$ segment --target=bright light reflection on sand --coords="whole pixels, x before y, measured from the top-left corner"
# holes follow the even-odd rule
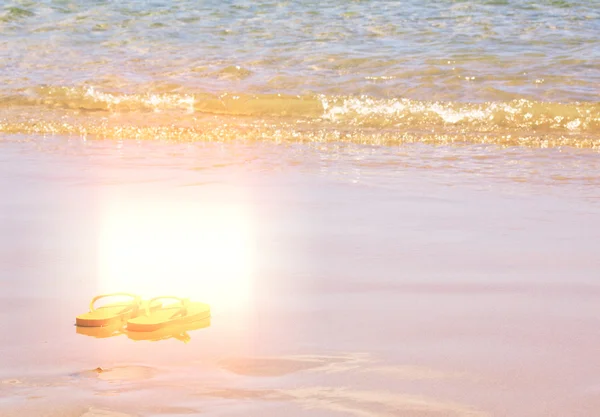
[[[248,302],[252,286],[253,254],[254,248],[249,214],[239,205],[210,205],[185,202],[171,203],[135,200],[115,203],[108,206],[102,226],[99,248],[99,266],[100,292],[128,291],[149,298],[161,295],[171,295],[185,297],[210,304],[213,312],[241,308]]]

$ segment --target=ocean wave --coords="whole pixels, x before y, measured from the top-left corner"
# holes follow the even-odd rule
[[[16,93],[0,95],[0,106],[38,106],[42,112],[46,108],[119,113],[134,112],[155,112],[174,111],[183,114],[208,114],[238,116],[305,119],[341,125],[375,128],[396,128],[458,132],[456,131],[501,132],[515,130],[529,130],[533,132],[581,132],[600,133],[600,103],[584,102],[560,103],[533,101],[524,99],[501,102],[467,103],[461,102],[420,101],[403,98],[391,98],[387,99],[365,96],[347,96],[264,94],[230,93],[215,94],[207,93],[147,93],[127,94],[102,91],[92,87],[83,88],[63,87],[41,87]]]
[[[422,128],[443,127],[450,130],[463,129],[482,131],[498,131],[514,129],[522,130],[579,132],[583,131],[596,132],[600,131],[600,103],[557,103],[533,101],[523,99],[504,102],[471,103],[453,102],[429,102],[404,99],[390,99],[380,100],[367,97],[355,97],[330,100],[323,98],[324,117],[334,121],[341,121],[366,126],[379,126],[418,127]]]
[[[511,146],[600,148],[600,103],[586,102],[558,103],[524,100],[474,103],[409,100],[405,98],[381,98],[366,96],[346,96],[265,94],[152,92],[132,94],[104,91],[91,87],[82,88],[45,86],[37,88],[0,94],[0,132],[10,133],[75,135],[85,137],[155,139],[194,141],[266,140],[280,142],[349,142],[377,145],[392,145],[410,142],[420,142],[444,144],[483,143]]]

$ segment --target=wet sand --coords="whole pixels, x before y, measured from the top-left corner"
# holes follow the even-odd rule
[[[600,408],[600,366],[596,352],[600,344],[599,225],[600,208],[597,189],[550,180],[551,173],[523,181],[506,180],[520,171],[510,164],[497,164],[488,171],[473,161],[472,169],[432,169],[448,152],[417,164],[394,166],[380,157],[362,164],[336,160],[329,151],[272,145],[195,145],[51,139],[34,142],[14,139],[1,144],[0,175],[0,218],[0,416],[74,416],[94,417],[206,415],[231,416],[440,416],[589,417]],[[211,304],[214,313],[207,327],[157,336],[160,341],[134,340],[126,334],[99,338],[77,333],[73,320],[98,292],[133,290],[147,297],[164,294],[188,296]],[[369,161],[369,150],[355,148],[354,155]]]

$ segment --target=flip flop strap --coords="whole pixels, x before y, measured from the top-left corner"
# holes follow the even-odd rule
[[[141,302],[141,298],[136,295],[128,293],[113,293],[107,294],[99,295],[93,298],[90,303],[90,312],[95,311],[94,304],[99,300],[103,298],[109,297],[120,296],[125,296],[133,298],[130,303],[116,304],[117,305],[122,305],[126,308],[138,308]]]
[[[150,309],[153,302],[164,299],[170,299],[179,301],[181,304],[181,308],[175,313],[174,313],[172,317],[180,316],[185,316],[187,313],[187,308],[189,303],[189,299],[173,296],[160,296],[150,299],[146,306],[146,314],[150,316]]]

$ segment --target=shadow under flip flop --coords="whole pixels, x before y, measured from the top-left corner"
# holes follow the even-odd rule
[[[209,327],[211,323],[210,317],[207,318],[201,319],[196,321],[182,324],[166,326],[157,330],[148,332],[132,331],[125,331],[129,339],[136,341],[148,340],[149,341],[155,341],[166,340],[171,338],[179,340],[187,344],[191,339],[191,336],[187,332]]]

